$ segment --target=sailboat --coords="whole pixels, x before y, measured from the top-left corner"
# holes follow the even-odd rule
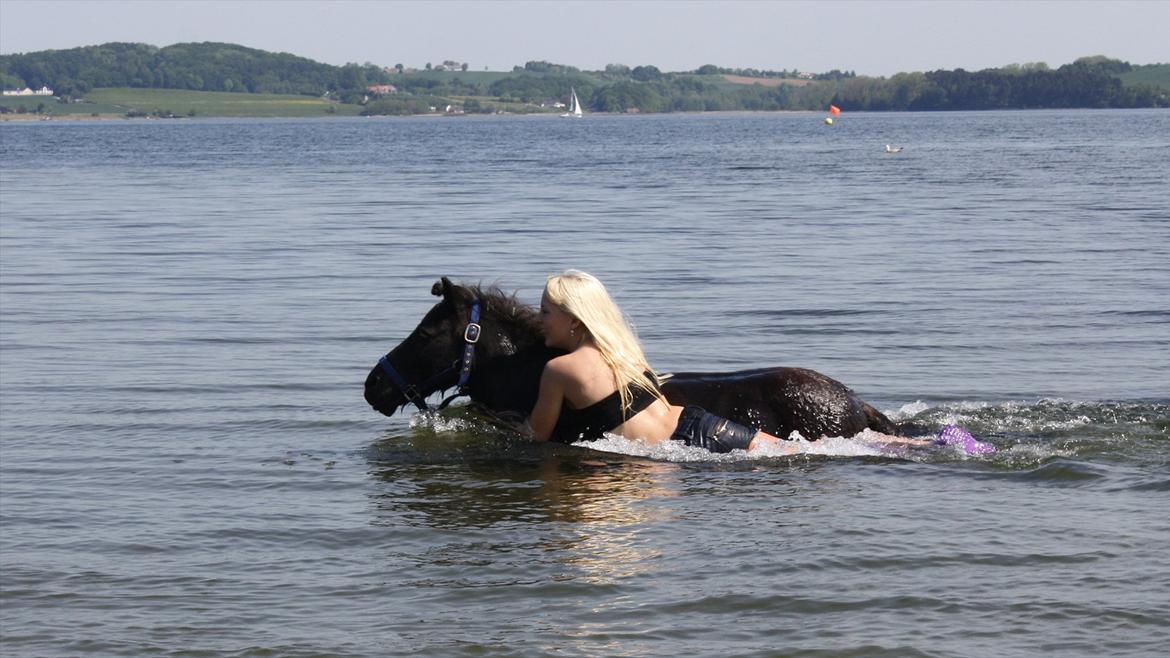
[[[563,117],[574,117],[579,118],[583,116],[583,114],[580,103],[574,88],[571,87],[571,100],[570,102],[569,111],[561,115]]]

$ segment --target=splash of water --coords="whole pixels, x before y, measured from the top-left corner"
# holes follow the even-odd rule
[[[830,457],[883,457],[892,454],[881,447],[872,432],[868,430],[854,437],[830,437],[810,442],[796,432],[781,446],[763,445],[750,452],[738,449],[725,453],[714,453],[696,446],[689,446],[677,441],[666,441],[653,445],[608,433],[596,441],[579,442],[572,445],[600,451],[674,462],[719,462],[730,463],[766,459],[803,457],[812,455]]]
[[[917,400],[885,413],[892,419],[919,427],[917,439],[933,439],[937,428],[953,423],[968,428],[978,440],[990,442],[998,449],[995,455],[966,455],[960,446],[918,446],[885,443],[882,437],[867,430],[851,437],[830,437],[811,442],[794,433],[782,447],[764,446],[750,453],[740,450],[718,454],[670,440],[655,446],[609,434],[597,441],[574,444],[591,450],[673,462],[731,463],[756,460],[827,458],[885,457],[923,462],[979,461],[1010,469],[1032,468],[1056,459],[1077,459],[1103,454],[1137,457],[1146,462],[1151,454],[1162,455],[1157,461],[1165,461],[1165,442],[1170,439],[1170,405],[1165,402],[1076,402],[1045,398],[1035,402],[951,402],[936,405]],[[503,439],[503,445],[517,445],[531,441],[515,426],[504,426],[463,407],[454,407],[442,412],[422,412],[411,415],[410,426],[413,433],[456,436],[460,445],[479,444],[490,450],[485,438]]]

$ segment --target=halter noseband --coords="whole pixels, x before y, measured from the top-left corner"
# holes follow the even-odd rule
[[[435,374],[418,387],[408,383],[390,362],[388,353],[379,360],[379,365],[401,391],[405,397],[421,411],[431,411],[425,400],[425,396],[419,389],[425,390],[438,385],[439,381],[455,370],[459,370],[459,376],[456,393],[444,399],[436,409],[444,409],[453,399],[466,394],[475,354],[475,347],[483,330],[479,323],[481,306],[479,300],[475,300],[471,307],[470,320],[463,332],[464,348],[461,361],[457,360],[449,367]]]

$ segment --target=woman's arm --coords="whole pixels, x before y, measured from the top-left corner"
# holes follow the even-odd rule
[[[538,440],[545,441],[550,439],[560,414],[563,403],[567,378],[565,372],[551,361],[545,368],[542,374],[537,401],[527,422]]]

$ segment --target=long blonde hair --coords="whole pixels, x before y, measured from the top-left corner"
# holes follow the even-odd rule
[[[577,270],[567,270],[563,274],[549,276],[544,293],[548,300],[580,321],[589,334],[612,373],[621,399],[623,413],[628,412],[632,401],[631,384],[654,394],[659,399],[666,402],[658,387],[662,378],[651,369],[640,344],[625,316],[610,296],[603,284],[593,275]]]

